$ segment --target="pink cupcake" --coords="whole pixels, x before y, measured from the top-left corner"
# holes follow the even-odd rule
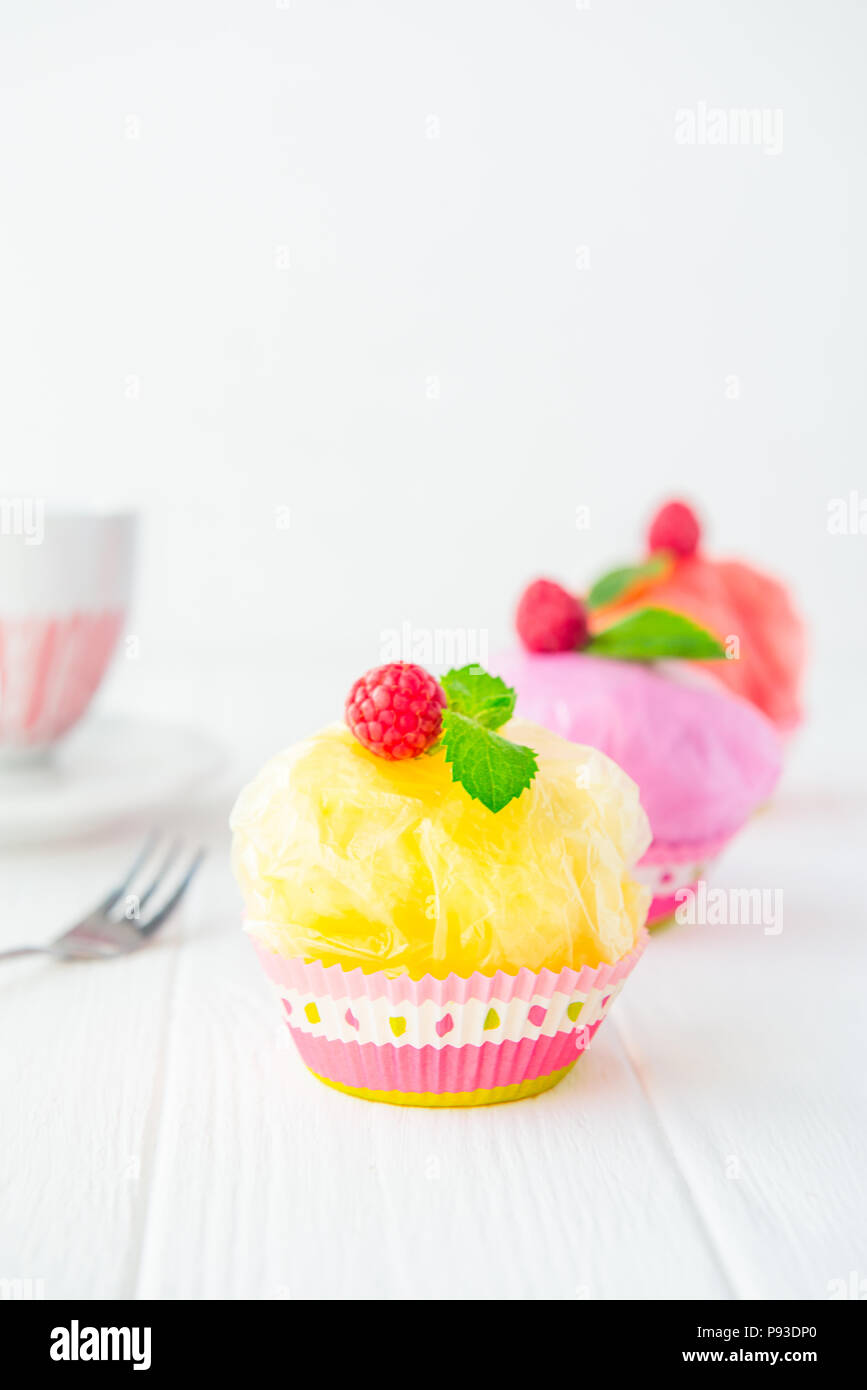
[[[653,839],[637,866],[636,876],[654,892],[647,923],[654,926],[674,913],[679,890],[693,888],[710,864],[773,791],[781,770],[781,745],[774,727],[757,709],[676,665],[659,666],[574,652],[546,654],[514,650],[498,661],[498,669],[519,691],[517,712],[570,740],[598,748],[623,768],[638,785],[641,802],[649,817]]]
[[[772,792],[781,770],[781,740],[771,721],[745,700],[726,694],[725,682],[710,673],[727,669],[730,654],[717,635],[681,613],[656,605],[653,581],[673,563],[668,553],[654,557],[641,571],[622,569],[603,577],[583,600],[550,579],[530,583],[518,606],[515,623],[524,649],[501,656],[497,668],[520,689],[519,712],[568,738],[603,750],[636,781],[654,836],[636,871],[654,894],[648,920],[650,926],[672,915],[683,890],[693,888],[709,864]],[[635,596],[635,606],[603,625],[596,620],[601,606],[627,590]],[[644,605],[636,598],[640,590],[648,595]]]

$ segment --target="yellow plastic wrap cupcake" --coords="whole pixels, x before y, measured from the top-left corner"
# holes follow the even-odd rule
[[[511,718],[515,693],[476,667],[450,673],[440,684],[419,667],[397,662],[370,672],[355,684],[346,705],[347,725],[332,725],[271,760],[242,793],[232,814],[234,868],[245,899],[247,929],[278,992],[283,1014],[304,1062],[322,1081],[365,1098],[420,1105],[480,1105],[535,1094],[559,1081],[588,1044],[643,949],[649,894],[630,875],[651,838],[635,785],[607,756]]]

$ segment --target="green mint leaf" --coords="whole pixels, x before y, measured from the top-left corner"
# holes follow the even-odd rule
[[[451,670],[440,681],[446,694],[449,709],[473,719],[486,728],[497,729],[509,720],[514,712],[516,693],[500,678],[489,674],[477,665],[469,665]]]
[[[708,659],[726,658],[725,648],[711,632],[678,613],[662,608],[648,607],[638,611],[594,636],[584,649],[588,653],[625,660],[650,661],[667,658]]]
[[[586,599],[587,607],[592,610],[612,602],[626,593],[640,581],[653,579],[665,571],[669,563],[667,555],[663,553],[657,553],[643,564],[618,568],[608,572],[591,587]]]
[[[478,800],[493,812],[499,811],[531,785],[537,769],[536,754],[528,747],[513,743],[461,713],[448,708],[443,715],[443,740],[446,760],[451,766],[453,780],[459,782],[471,797]]]

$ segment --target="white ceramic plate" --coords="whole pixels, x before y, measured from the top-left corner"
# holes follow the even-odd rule
[[[223,766],[223,752],[216,740],[192,728],[142,719],[118,717],[90,717],[55,749],[49,762],[24,767],[0,768],[0,845],[42,843],[93,832],[124,819],[173,806]]]

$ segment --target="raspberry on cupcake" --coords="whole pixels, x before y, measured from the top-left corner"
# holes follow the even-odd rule
[[[655,516],[648,534],[648,545],[651,552],[667,551],[681,558],[688,558],[696,553],[700,539],[700,527],[697,517],[689,505],[681,501],[674,500],[661,507]]]
[[[521,596],[516,615],[516,627],[525,646],[531,651],[550,652],[574,650],[583,645],[588,633],[586,611],[579,598],[554,581],[539,579],[530,584]]]
[[[391,760],[414,757],[427,750],[438,739],[442,726],[442,712],[446,704],[446,696],[438,682],[419,665],[397,662],[375,668],[355,682],[346,701],[345,714],[347,725],[359,741],[372,752]]]

